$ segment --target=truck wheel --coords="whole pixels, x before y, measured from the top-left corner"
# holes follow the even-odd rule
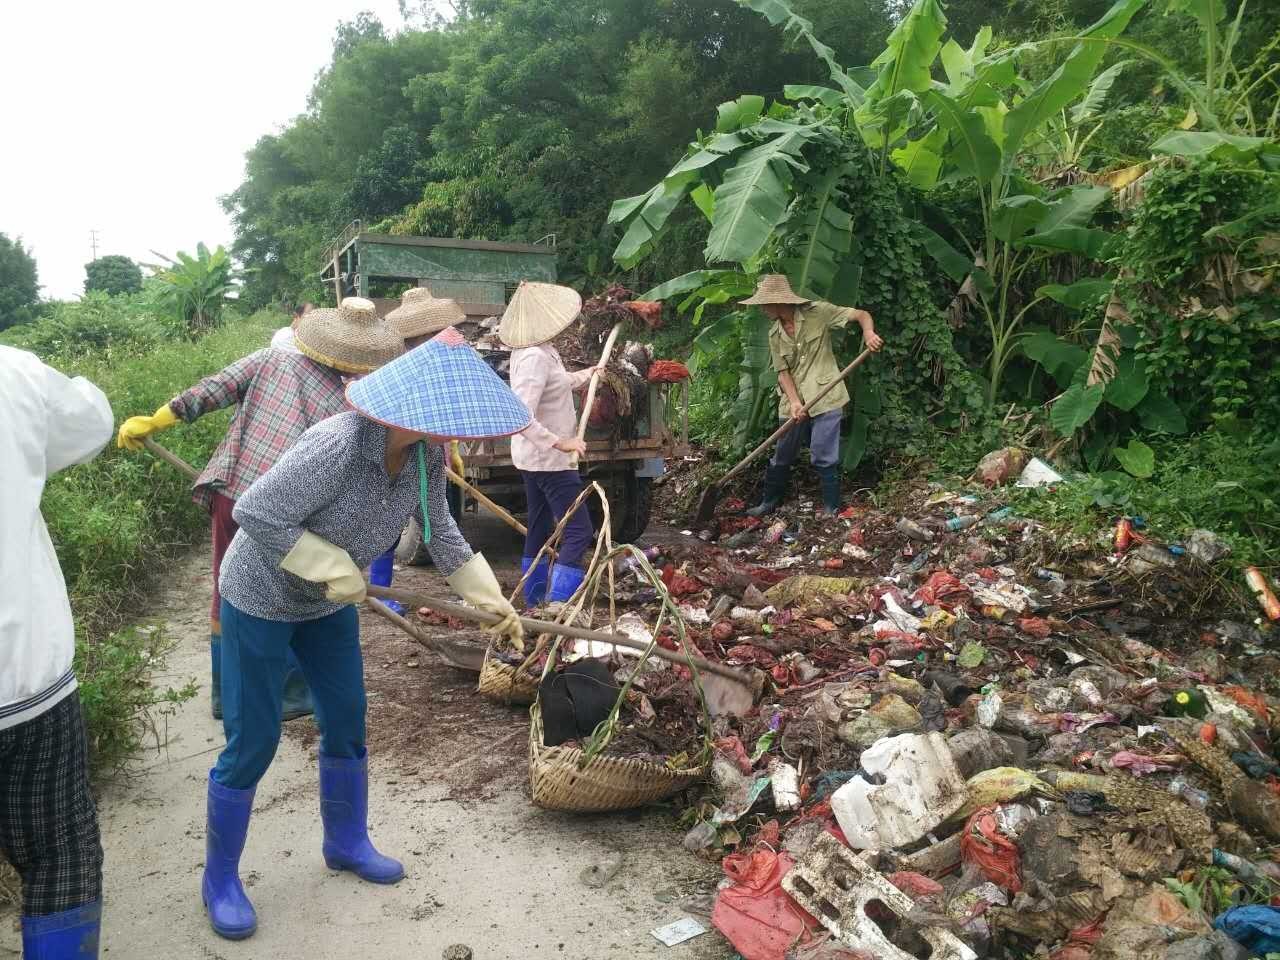
[[[615,543],[633,543],[640,539],[649,524],[651,510],[652,482],[649,478],[640,478],[630,471],[615,471],[605,475],[595,475],[588,479],[600,481],[609,499],[612,524],[612,537]],[[589,501],[593,524],[597,530],[601,528],[603,520],[598,498],[592,497]]]

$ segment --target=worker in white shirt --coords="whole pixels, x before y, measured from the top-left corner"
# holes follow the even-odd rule
[[[301,319],[314,308],[314,304],[308,302],[300,305],[294,309],[290,326],[278,329],[273,336],[270,345],[273,349],[283,350],[287,352],[296,353],[300,352],[295,343],[294,333]]]
[[[102,895],[102,850],[95,806],[88,779],[86,738],[73,668],[75,633],[64,579],[39,506],[48,476],[95,457],[114,433],[112,411],[102,391],[83,378],[70,379],[26,352],[0,345],[0,525],[0,747],[0,850],[23,880],[23,955],[28,958],[97,957]]]

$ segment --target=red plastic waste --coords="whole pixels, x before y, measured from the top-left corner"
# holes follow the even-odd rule
[[[737,735],[731,735],[715,740],[713,745],[716,750],[732,758],[743,775],[749,775],[753,766],[743,743]]]
[[[678,361],[662,360],[657,360],[650,365],[647,375],[647,380],[651,383],[673,383],[690,379],[690,374],[686,366]]]
[[[889,874],[887,878],[894,886],[914,899],[941,894],[944,890],[943,886],[935,880],[922,874],[908,871],[901,871]]]
[[[1020,850],[1016,844],[1001,833],[995,815],[995,806],[980,809],[969,818],[961,839],[961,852],[962,860],[978,867],[986,879],[1016,894],[1022,890]]]
[[[733,883],[719,892],[711,917],[713,925],[725,936],[745,960],[784,960],[789,949],[798,942],[808,942],[819,924],[795,903],[781,887],[781,880],[795,863],[790,856],[761,847],[752,852],[727,856],[722,865],[725,873]]]
[[[1052,631],[1052,628],[1048,621],[1042,618],[1034,617],[1028,617],[1017,620],[1017,626],[1022,632],[1040,639],[1047,639]]]
[[[936,605],[951,610],[968,602],[971,598],[970,590],[957,578],[947,571],[938,571],[931,575],[928,579],[915,593],[915,599],[929,605]]]

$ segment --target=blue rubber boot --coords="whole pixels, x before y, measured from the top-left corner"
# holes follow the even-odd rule
[[[374,559],[369,568],[369,580],[372,585],[384,587],[391,587],[394,576],[394,548]],[[382,601],[394,612],[400,615],[404,615],[404,606],[396,601],[391,600]]]
[[[288,670],[286,674],[282,704],[282,717],[286,721],[310,715],[315,711],[310,689],[295,652],[290,646],[286,659]]]
[[[244,890],[238,875],[238,868],[247,833],[255,788],[241,790],[223,786],[214,781],[211,773],[208,784],[206,840],[206,862],[201,887],[203,900],[214,932],[225,939],[238,940],[251,936],[256,931],[256,913]]]
[[[21,921],[23,949],[22,957],[26,960],[86,960],[99,957],[99,941],[102,901],[97,901],[54,914],[31,917],[24,916]]]
[[[550,586],[547,598],[548,602],[564,602],[570,599],[582,583],[585,577],[585,571],[575,567],[556,565],[552,571]]]
[[[523,593],[528,607],[535,607],[542,603],[546,595],[550,558],[544,555],[524,582]],[[528,572],[533,563],[533,557],[522,557],[521,566],[522,575]]]
[[[221,634],[211,634],[210,639],[211,663],[211,711],[214,719],[221,720],[223,716],[221,690]]]
[[[393,884],[404,878],[404,869],[400,862],[379,853],[369,840],[367,827],[368,793],[367,758],[340,758],[319,754],[319,771],[321,811],[324,834],[322,851],[327,867],[336,870],[350,870],[366,881],[381,884]]]

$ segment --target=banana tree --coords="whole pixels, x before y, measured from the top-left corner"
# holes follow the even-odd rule
[[[160,303],[171,311],[191,334],[203,333],[218,324],[229,295],[237,289],[237,272],[227,251],[221,245],[211,252],[204,243],[198,243],[195,258],[180,250],[174,259],[153,251],[166,265],[144,264],[153,271],[153,277],[158,283]]]

